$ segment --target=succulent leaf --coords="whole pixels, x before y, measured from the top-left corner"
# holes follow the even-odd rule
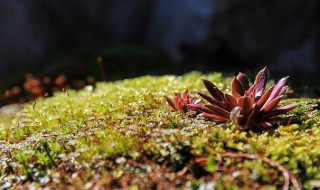
[[[236,78],[237,78],[237,79],[241,84],[243,88],[244,91],[247,91],[248,90],[250,86],[249,85],[249,80],[247,76],[243,73],[239,72],[239,73]]]
[[[230,112],[228,112],[228,111],[221,108],[217,106],[213,105],[206,105],[204,106],[211,110],[212,113],[218,115],[219,115],[228,119],[229,117],[230,119]]]
[[[170,107],[176,111],[178,111],[178,110],[175,105],[175,104],[169,97],[165,96],[167,102]]]
[[[245,115],[249,113],[253,108],[253,103],[249,97],[244,96],[242,97],[237,100],[237,104],[242,108],[241,114],[244,114]]]
[[[206,88],[213,98],[219,101],[223,101],[224,99],[224,94],[211,82],[207,80],[203,79],[202,79],[204,84]]]
[[[219,101],[215,99],[214,98],[200,92],[197,93],[203,98],[210,103],[214,105],[219,105],[220,107],[227,108],[225,104],[223,103],[226,101]]]
[[[291,104],[281,107],[277,108],[275,111],[281,112],[285,112],[289,111],[293,109],[298,105],[296,104]]]
[[[230,109],[234,109],[237,105],[237,100],[232,96],[228,94],[225,94],[225,99],[227,103],[228,104]]]
[[[211,110],[205,106],[197,104],[189,104],[188,106],[192,107],[200,111],[208,113],[213,113],[212,110]]]
[[[238,79],[234,77],[233,79],[232,86],[232,92],[235,92],[241,96],[245,95],[244,94],[244,90],[242,85],[238,80]]]
[[[268,112],[274,109],[279,103],[282,97],[283,96],[280,96],[276,98],[270,101],[270,102],[265,104],[261,109],[261,111],[266,112]]]
[[[266,102],[271,94],[272,90],[273,92],[274,85],[270,87],[265,93],[265,95],[264,93],[258,101],[257,100],[256,107],[258,108],[263,106]]]
[[[279,115],[287,112],[295,108],[296,106],[297,108],[297,104],[290,104],[285,106],[277,108],[276,109],[272,111],[267,113],[268,114],[265,114],[266,117],[270,117],[275,115]]]
[[[289,77],[285,77],[281,79],[280,79],[278,83],[274,86],[274,88],[269,97],[266,103],[270,102],[271,101],[279,95],[286,82]]]
[[[284,86],[280,92],[278,96],[284,95],[288,90],[288,87]]]
[[[189,94],[187,89],[183,92],[182,96],[182,100],[184,100],[184,102],[189,102]]]
[[[230,118],[225,118],[221,116],[217,115],[204,112],[204,113],[201,114],[202,117],[205,117],[211,119],[216,121],[214,122],[220,123],[224,123],[228,121],[229,119]]]
[[[235,99],[239,99],[241,96],[237,91],[232,89],[232,94]]]
[[[256,96],[261,96],[264,90],[267,83],[269,77],[269,73],[267,69],[266,68],[266,67],[260,71],[257,75],[254,82],[256,91],[256,94],[257,92]]]

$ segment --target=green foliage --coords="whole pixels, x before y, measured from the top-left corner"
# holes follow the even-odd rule
[[[296,109],[284,115],[283,119],[287,125],[282,125],[273,131],[258,133],[242,131],[230,122],[221,125],[217,125],[199,116],[194,118],[178,112],[173,112],[169,109],[163,96],[188,89],[191,96],[196,96],[196,92],[205,90],[200,79],[205,78],[215,83],[225,94],[229,88],[230,78],[225,78],[219,73],[204,75],[194,72],[181,76],[163,76],[159,77],[147,76],[121,81],[98,83],[96,87],[88,86],[82,90],[56,93],[53,98],[39,99],[34,103],[24,105],[24,109],[18,112],[12,120],[0,123],[0,140],[1,180],[11,182],[32,181],[38,185],[49,185],[55,188],[64,187],[60,178],[71,181],[75,187],[93,187],[88,181],[101,180],[104,184],[114,185],[114,181],[103,181],[102,179],[119,179],[127,175],[126,179],[134,176],[141,180],[127,185],[132,189],[150,187],[146,181],[153,176],[157,176],[170,182],[172,175],[180,179],[180,183],[174,185],[181,187],[199,188],[201,185],[206,187],[213,186],[224,189],[252,188],[252,184],[258,184],[267,189],[279,189],[284,182],[279,171],[257,160],[246,160],[227,158],[219,160],[215,155],[226,152],[240,152],[260,155],[283,165],[295,174],[303,183],[305,188],[311,188],[315,181],[320,180],[319,160],[320,156],[320,114],[319,110],[320,100],[310,99],[285,99],[279,104],[300,103]],[[203,165],[192,164],[194,159],[199,157],[209,158],[207,162]],[[224,171],[232,171],[221,176],[221,167],[217,163],[223,163]],[[178,175],[181,171],[186,171],[185,175]],[[173,179],[172,184],[177,181]]]

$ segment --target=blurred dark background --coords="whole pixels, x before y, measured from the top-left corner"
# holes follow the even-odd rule
[[[180,74],[193,70],[197,70],[205,72],[222,71],[234,74],[238,71],[248,72],[251,77],[264,66],[268,67],[273,78],[290,75],[290,85],[302,91],[307,90],[310,96],[319,96],[320,46],[320,0],[289,0],[285,1],[273,0],[132,0],[84,0],[52,1],[34,0],[30,1],[22,0],[1,0],[0,11],[0,66],[1,88],[2,92],[26,80],[26,73],[33,73],[27,75],[27,79],[38,77],[44,83],[59,79],[63,80],[79,79],[86,83],[93,83],[98,80],[114,80],[133,77],[146,74]]]

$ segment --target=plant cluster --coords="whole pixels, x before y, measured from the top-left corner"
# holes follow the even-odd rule
[[[181,111],[185,113],[190,110],[197,110],[201,112],[201,116],[214,121],[218,124],[232,121],[237,126],[243,129],[246,129],[254,131],[258,131],[275,126],[279,122],[281,121],[280,115],[289,111],[296,107],[296,104],[291,104],[280,107],[279,105],[280,101],[289,88],[285,86],[288,77],[281,78],[278,83],[265,90],[269,77],[269,71],[264,67],[257,75],[251,87],[248,77],[244,74],[240,72],[237,76],[233,78],[231,86],[232,95],[223,92],[217,88],[218,87],[208,80],[203,79],[203,82],[210,95],[199,92],[197,93],[210,104],[201,105],[199,100],[195,101],[193,97],[190,98],[187,89],[183,94],[183,96],[176,92],[174,101],[167,97],[166,98],[169,105],[175,111]]]
[[[174,99],[170,99],[169,97],[165,96],[167,102],[170,107],[175,111],[186,113],[189,111],[195,111],[196,109],[192,107],[191,107],[188,105],[195,104],[199,104],[201,101],[201,99],[197,99],[193,97],[190,97],[188,90],[185,90],[182,95],[179,93],[175,93]]]

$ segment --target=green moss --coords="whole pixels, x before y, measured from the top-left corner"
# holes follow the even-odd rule
[[[250,187],[247,183],[240,182],[246,180],[252,184],[257,183],[268,189],[280,188],[283,180],[279,171],[256,160],[246,160],[227,158],[220,160],[213,160],[218,153],[231,152],[251,153],[263,156],[283,165],[294,173],[303,183],[305,188],[311,188],[315,181],[320,180],[320,118],[319,108],[320,100],[312,99],[285,99],[282,103],[298,102],[300,105],[288,114],[283,116],[286,126],[281,126],[277,129],[260,134],[241,131],[231,124],[217,125],[200,117],[193,118],[183,114],[170,112],[164,98],[165,94],[170,96],[177,92],[181,92],[187,88],[194,97],[197,91],[205,91],[201,78],[209,79],[226,93],[230,87],[230,79],[224,77],[219,73],[205,75],[195,72],[180,76],[164,76],[160,77],[148,76],[127,80],[105,83],[98,83],[96,87],[88,86],[84,90],[58,93],[52,98],[40,99],[35,103],[27,104],[12,120],[0,122],[1,174],[6,181],[32,180],[41,185],[50,185],[54,187],[53,182],[59,172],[67,178],[74,179],[74,185],[80,184],[85,185],[87,180],[93,179],[97,174],[117,179],[127,174],[145,177],[152,171],[156,171],[162,167],[167,167],[170,172],[178,172],[188,167],[188,173],[183,179],[189,183],[181,183],[176,186],[198,187],[202,184],[211,184],[208,178],[210,171],[215,177],[217,186],[224,188],[223,183],[234,183],[227,188]],[[203,166],[189,165],[195,157],[209,157],[211,161]],[[233,173],[227,173],[219,178],[219,169],[213,165],[223,162],[225,168],[233,167]],[[70,176],[77,170],[84,175],[78,178]],[[126,163],[130,158],[141,164],[131,166],[130,163]],[[131,188],[144,187],[139,184],[131,184]],[[270,185],[272,181],[276,183]]]

